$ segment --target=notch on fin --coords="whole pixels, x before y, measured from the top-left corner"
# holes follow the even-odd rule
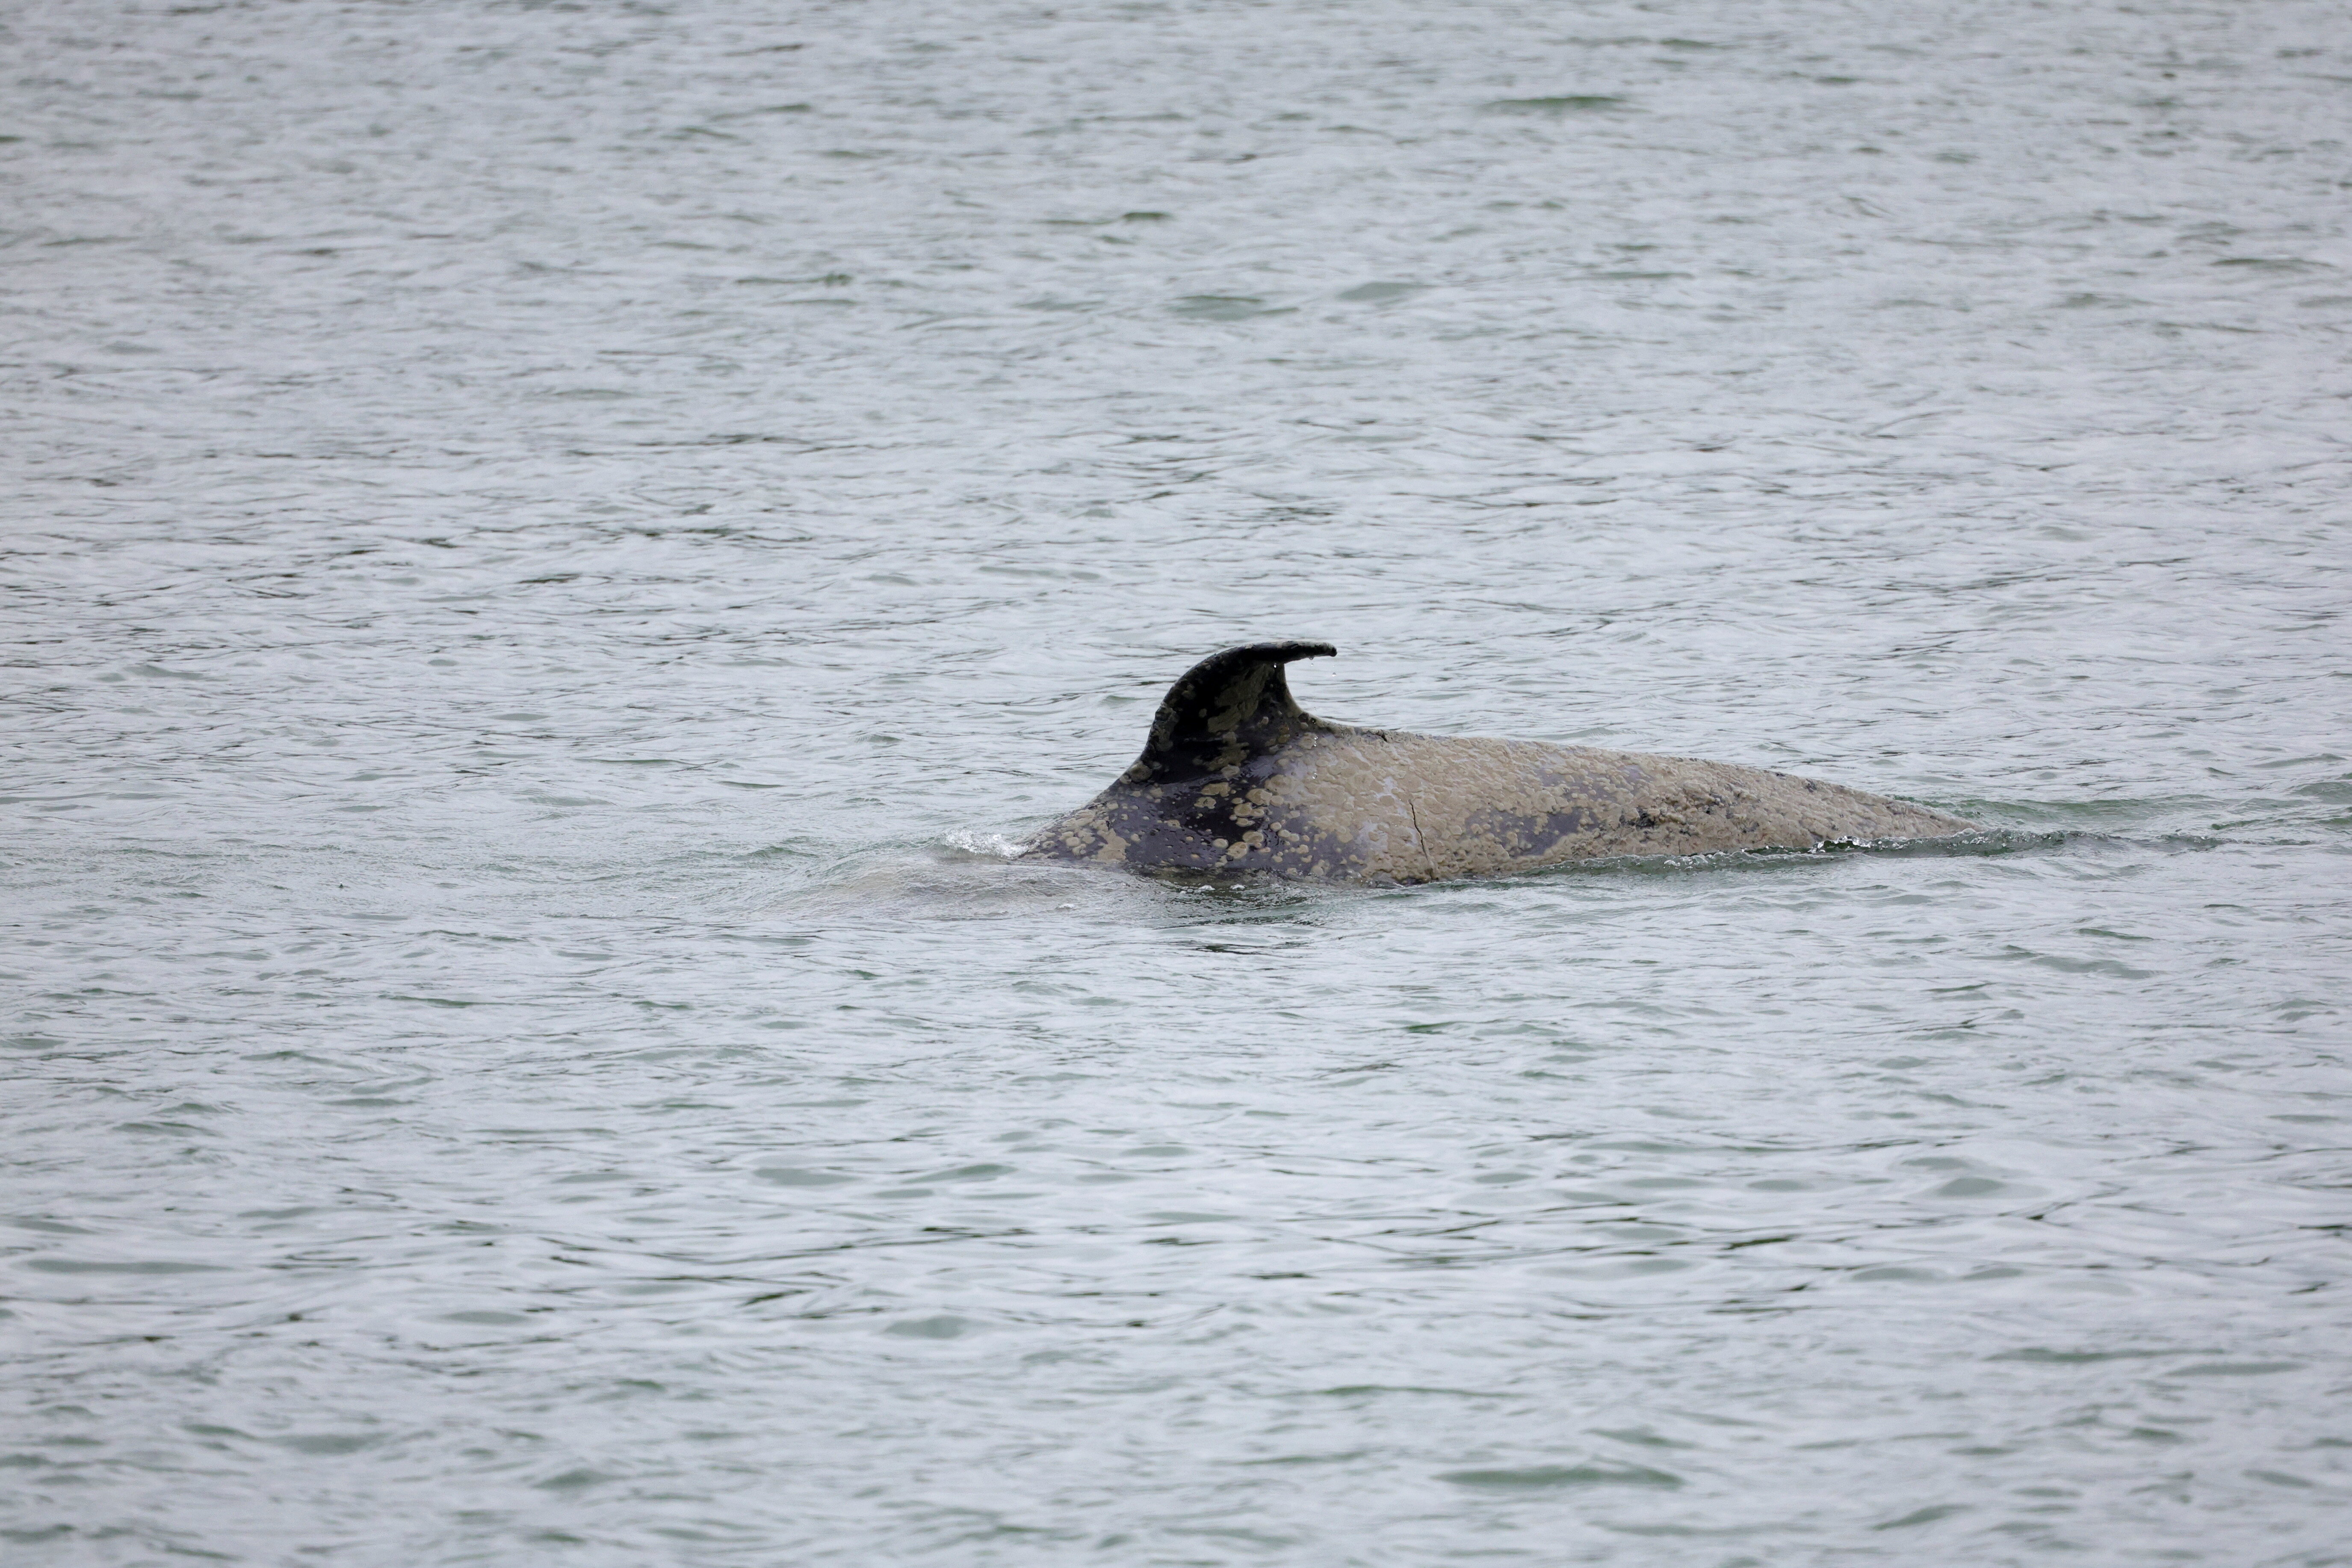
[[[1133,786],[1203,777],[1290,740],[1298,733],[1329,727],[1301,710],[1289,691],[1282,666],[1295,659],[1335,656],[1336,647],[1321,642],[1281,641],[1228,648],[1202,660],[1172,684],[1157,710],[1145,750],[1120,782]]]

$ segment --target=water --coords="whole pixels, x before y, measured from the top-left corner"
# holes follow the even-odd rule
[[[2352,19],[2329,4],[1342,5],[148,5],[27,0],[5,18],[7,621],[0,1537],[9,1563],[1379,1564],[2346,1563],[2347,1255],[2347,331],[2352,330]],[[1293,685],[1332,720],[1708,755],[1909,796],[1987,825],[1948,847],[1602,868],[1413,889],[1183,889],[1003,857],[1129,762],[1165,683],[1214,647],[1288,635],[1339,643]]]

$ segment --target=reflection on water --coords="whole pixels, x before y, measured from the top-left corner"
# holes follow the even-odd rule
[[[11,513],[1,1312],[18,1400],[0,1424],[0,1556],[29,1562],[1248,1563],[2336,1561],[2342,1531],[2347,755],[2342,100],[2352,28],[2335,6],[2073,8],[1160,6],[133,5],[63,0],[10,16]],[[1902,795],[1988,825],[1948,844],[1622,864],[1401,890],[1179,884],[1005,858],[1128,763],[1169,680],[1215,647],[1289,635],[1339,644],[1296,688],[1333,721],[1724,758]]]

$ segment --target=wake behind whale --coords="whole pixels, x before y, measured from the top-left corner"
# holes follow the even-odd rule
[[[1230,648],[1204,659],[1175,682],[1160,703],[1141,756],[1096,799],[1048,825],[1022,851],[1024,858],[1098,862],[1149,871],[1184,870],[1343,882],[1408,883],[1500,875],[1597,858],[1670,856],[1948,837],[1976,825],[1921,806],[1777,771],[1689,759],[1496,739],[1448,737],[1338,725],[1304,712],[1288,691],[1284,664],[1336,653],[1328,643],[1276,642]]]

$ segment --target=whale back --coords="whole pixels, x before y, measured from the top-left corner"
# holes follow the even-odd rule
[[[1023,851],[1030,857],[1120,864],[1133,868],[1386,883],[1490,876],[1599,857],[1648,857],[1946,836],[1972,826],[1932,810],[1830,784],[1736,764],[1528,742],[1428,735],[1335,725],[1305,712],[1288,691],[1284,665],[1336,652],[1328,643],[1271,642],[1228,649],[1198,663],[1168,689],[1137,762],[1092,801],[1046,826]]]

